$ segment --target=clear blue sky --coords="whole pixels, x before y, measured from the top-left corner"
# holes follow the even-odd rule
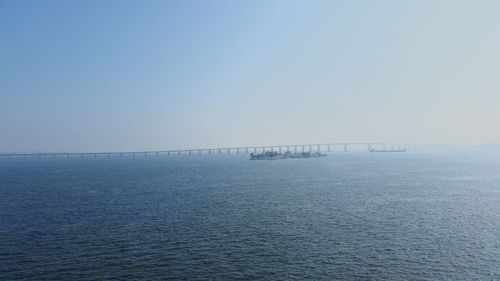
[[[423,143],[500,143],[500,1],[249,1],[70,1],[46,1],[0,1],[0,151],[88,151],[154,149],[311,142],[372,141]]]

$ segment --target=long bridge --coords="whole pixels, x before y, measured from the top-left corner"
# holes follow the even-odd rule
[[[321,144],[295,144],[279,145],[257,146],[226,147],[216,148],[183,149],[171,150],[124,151],[104,152],[55,152],[33,153],[6,153],[0,154],[0,158],[31,158],[82,157],[89,157],[134,156],[187,155],[200,155],[205,154],[212,155],[250,153],[262,153],[267,151],[280,152],[278,153],[289,151],[294,153],[309,152],[319,152],[342,151],[347,152],[352,148],[356,148],[364,150],[368,152],[381,151],[385,152],[414,150],[420,147],[420,145],[399,143],[325,143]]]

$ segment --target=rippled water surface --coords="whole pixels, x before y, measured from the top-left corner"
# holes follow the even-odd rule
[[[335,153],[324,159],[296,159],[273,161],[250,161],[242,156],[141,157],[131,158],[0,160],[0,280],[164,280],[233,280],[237,279],[288,280],[300,279],[315,280],[500,280],[500,155],[496,153],[403,153],[399,154]]]

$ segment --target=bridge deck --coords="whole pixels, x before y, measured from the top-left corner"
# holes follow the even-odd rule
[[[379,147],[384,151],[416,149],[417,145],[412,144],[394,143],[322,143],[320,144],[297,144],[279,145],[257,146],[228,147],[212,148],[185,149],[169,150],[128,151],[93,152],[55,152],[33,153],[8,153],[0,154],[0,157],[8,158],[21,157],[25,158],[32,157],[38,158],[47,157],[79,157],[118,156],[141,156],[178,155],[215,154],[248,153],[259,153],[267,151],[271,151],[284,152],[288,151],[295,152],[303,152],[314,151],[329,152],[340,147],[341,151],[348,151],[350,147],[366,147],[366,151],[371,151],[375,147]]]

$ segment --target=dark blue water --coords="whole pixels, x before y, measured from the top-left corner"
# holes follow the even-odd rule
[[[294,280],[500,280],[500,153],[377,154],[337,153],[323,159],[303,159],[272,161],[249,161],[243,157],[150,157],[146,158],[3,160],[0,165],[0,280],[194,280],[233,280],[237,279]]]

